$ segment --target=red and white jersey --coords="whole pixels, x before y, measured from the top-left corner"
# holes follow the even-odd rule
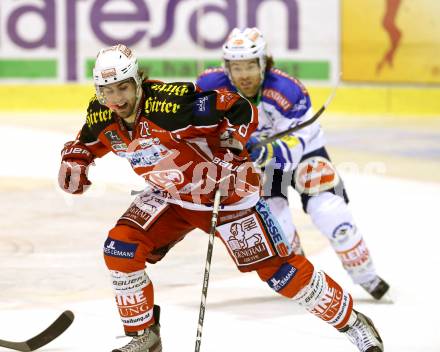
[[[135,172],[144,178],[160,197],[166,198],[167,202],[180,204],[185,208],[197,210],[208,210],[212,205],[212,192],[214,186],[207,175],[214,175],[218,166],[212,163],[216,151],[219,147],[220,137],[227,135],[232,137],[244,147],[247,140],[258,125],[258,111],[248,100],[233,92],[206,91],[202,92],[195,84],[187,82],[166,83],[146,80],[142,85],[143,95],[140,102],[137,116],[132,131],[127,130],[126,126],[122,120],[106,106],[100,104],[96,97],[91,100],[88,108],[86,121],[77,138],[76,143],[81,143],[96,157],[101,157],[107,153],[112,152],[128,160]],[[224,210],[246,209],[258,202],[260,182],[258,173],[253,167],[252,162],[246,162],[240,170],[234,194],[221,203]],[[244,150],[240,156],[248,156]]]

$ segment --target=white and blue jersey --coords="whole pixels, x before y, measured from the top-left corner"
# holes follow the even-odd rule
[[[262,85],[259,101],[256,103],[259,111],[259,125],[253,136],[261,140],[288,129],[311,118],[313,115],[310,97],[306,89],[299,81],[280,70],[274,68],[265,73],[265,78]],[[279,166],[278,167],[286,171],[296,168],[301,156],[324,146],[323,132],[318,121],[281,139],[269,150]],[[198,78],[197,85],[204,90],[222,90],[237,91],[222,67],[206,69]]]
[[[264,186],[262,193],[272,213],[280,225],[292,250],[297,254],[303,254],[289,206],[288,189],[291,185],[299,193],[304,211],[309,214],[314,225],[330,240],[330,244],[338,255],[344,267],[355,283],[367,283],[378,278],[368,249],[348,207],[348,199],[344,185],[331,161],[325,148],[323,132],[318,121],[306,127],[267,145],[263,148],[251,152],[251,157],[255,164],[264,169]],[[272,69],[266,73],[259,95],[256,102],[259,113],[258,129],[250,136],[261,140],[279,133],[308,120],[313,116],[310,97],[303,85],[296,79],[277,69]],[[207,69],[198,79],[197,83],[201,89],[237,91],[222,68]],[[285,266],[280,269],[282,276],[295,275],[294,267]],[[281,280],[276,275],[268,283],[276,291],[283,288],[278,285]]]

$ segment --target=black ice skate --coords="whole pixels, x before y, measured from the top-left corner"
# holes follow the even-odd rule
[[[112,352],[162,352],[162,347],[160,333],[160,326],[159,322],[160,314],[160,306],[155,305],[153,309],[153,313],[155,320],[155,324],[144,330],[143,334],[136,336],[134,336],[132,340],[126,345],[117,349],[112,350]]]
[[[370,319],[361,313],[353,310],[356,314],[357,318],[355,322],[352,326],[346,327],[339,331],[346,334],[349,339],[353,344],[357,346],[360,352],[384,352],[383,342],[378,332]]]
[[[388,283],[378,276],[377,275],[374,279],[365,283],[360,284],[367,292],[371,294],[372,297],[378,300],[380,300],[388,291],[390,287]]]

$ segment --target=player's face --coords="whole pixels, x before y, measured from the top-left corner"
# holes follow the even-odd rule
[[[228,62],[231,76],[232,82],[237,89],[245,96],[250,98],[256,96],[260,87],[261,80],[260,71],[260,67],[257,59],[252,59],[250,60],[236,60]]]
[[[126,118],[133,114],[135,108],[136,100],[136,85],[132,78],[124,81],[118,82],[100,87],[100,90],[104,97],[106,101],[106,106],[113,110],[116,114],[122,118]]]

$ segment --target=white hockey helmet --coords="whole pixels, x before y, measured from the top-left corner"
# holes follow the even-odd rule
[[[234,28],[231,32],[226,42],[223,46],[223,57],[225,65],[223,66],[230,77],[230,73],[226,62],[233,60],[247,60],[257,58],[260,66],[261,77],[263,81],[266,67],[267,48],[267,44],[260,30],[254,27],[255,28],[246,28],[242,31],[238,28]]]
[[[123,44],[119,44],[108,48],[101,49],[98,54],[93,71],[93,78],[95,83],[96,93],[101,104],[105,104],[105,99],[99,87],[133,78],[137,87],[137,95],[139,94],[141,87],[142,80],[139,74],[137,59],[132,50]]]

